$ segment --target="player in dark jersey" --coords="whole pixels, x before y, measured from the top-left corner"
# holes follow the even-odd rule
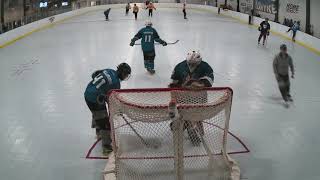
[[[128,3],[125,8],[125,15],[127,16],[128,15],[129,11],[131,8],[130,3]]]
[[[214,79],[213,71],[210,65],[202,60],[200,53],[195,51],[191,51],[193,52],[188,53],[186,60],[180,63],[175,67],[171,77],[172,81],[169,87],[172,88],[189,88],[194,90],[212,86]],[[198,146],[201,141],[198,135],[204,136],[203,124],[199,121],[192,119],[188,119],[188,117],[184,117],[185,122],[183,128],[187,130],[190,140],[194,146]],[[199,102],[207,103],[207,93],[202,91],[197,94],[199,98]],[[188,101],[188,95],[183,95],[185,96],[177,97],[176,101],[180,103],[193,103]],[[171,130],[173,124],[170,124]]]
[[[154,68],[155,50],[154,42],[157,42],[163,45],[164,46],[168,45],[167,44],[165,41],[160,38],[156,30],[152,27],[152,23],[151,21],[147,21],[146,23],[146,27],[142,28],[134,37],[131,41],[130,46],[134,46],[135,42],[136,41],[140,39],[141,39],[141,44],[144,57],[144,65],[148,72],[149,72],[152,74],[156,73],[155,72]]]
[[[107,22],[108,20],[109,22],[109,16],[108,18],[111,8],[109,8],[105,11],[104,10],[104,14]]]
[[[182,10],[184,15],[184,19],[187,19],[186,8],[186,3],[187,2],[183,3],[183,10]]]
[[[117,68],[117,70],[107,69],[95,71],[92,75],[92,79],[88,85],[85,91],[84,95],[86,103],[92,113],[92,128],[96,128],[96,132],[98,137],[102,138],[103,154],[106,155],[112,151],[110,132],[111,128],[109,122],[109,117],[106,106],[106,99],[107,93],[111,90],[116,89],[120,89],[120,82],[129,78],[131,73],[131,69],[129,65],[125,63],[121,63]]]
[[[263,36],[263,45],[265,45],[266,39],[268,35],[269,37],[270,31],[270,25],[268,21],[270,19],[266,18],[265,21],[261,22],[258,31],[259,29],[260,33],[258,40],[258,44],[260,44],[261,39]]]

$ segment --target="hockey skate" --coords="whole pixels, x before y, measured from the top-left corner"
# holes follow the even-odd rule
[[[100,129],[98,128],[96,128],[96,139],[101,139],[102,137],[100,133]]]
[[[155,74],[155,70],[153,69],[147,69],[147,70],[151,75]]]
[[[287,98],[289,102],[293,102],[292,96],[289,94],[288,93]]]
[[[102,152],[104,156],[108,156],[113,150],[111,145],[106,145],[102,147],[103,151],[104,152]]]

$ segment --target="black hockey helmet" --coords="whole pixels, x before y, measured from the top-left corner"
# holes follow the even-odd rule
[[[280,47],[280,50],[287,50],[287,46],[284,44],[283,43]]]
[[[131,67],[126,63],[122,63],[117,66],[117,70],[119,77],[121,80],[125,80],[129,78],[131,73]]]

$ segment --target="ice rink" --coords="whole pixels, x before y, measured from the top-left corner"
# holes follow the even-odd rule
[[[124,61],[130,64],[133,72],[131,78],[122,84],[122,88],[142,88],[167,87],[171,73],[175,65],[185,59],[188,50],[200,50],[204,60],[211,65],[215,73],[215,86],[231,86],[234,92],[230,130],[244,141],[251,151],[249,154],[232,156],[239,162],[243,178],[253,180],[320,180],[319,164],[320,140],[318,130],[320,126],[320,84],[318,79],[320,75],[320,57],[307,49],[275,35],[271,34],[266,47],[257,46],[258,29],[229,18],[208,12],[193,10],[188,10],[188,20],[184,20],[181,9],[167,9],[163,8],[156,11],[152,20],[161,38],[169,42],[180,40],[176,45],[156,46],[156,74],[152,76],[143,69],[143,56],[140,46],[130,47],[129,42],[138,30],[143,27],[148,13],[142,9],[138,21],[134,21],[133,15],[124,16],[124,9],[112,9],[109,22],[104,21],[103,11],[97,11],[78,16],[49,28],[32,34],[7,47],[0,49],[0,77],[1,81],[0,108],[0,180],[102,180],[102,172],[107,160],[91,160],[85,159],[86,152],[95,141],[95,132],[90,128],[91,114],[85,103],[83,94],[94,70],[106,68],[115,68],[117,64]],[[282,43],[287,44],[296,68],[296,78],[291,81],[294,103],[287,109],[283,106],[272,68],[272,61]]]

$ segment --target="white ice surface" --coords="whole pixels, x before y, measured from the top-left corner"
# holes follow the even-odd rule
[[[320,180],[320,173],[318,168],[320,145],[318,130],[320,126],[319,115],[320,93],[320,57],[298,45],[292,43],[277,36],[271,35],[266,48],[257,46],[258,30],[231,19],[206,12],[188,11],[188,20],[184,20],[180,9],[158,9],[153,18],[154,26],[162,38],[168,42],[180,39],[178,44],[165,47],[157,46],[156,67],[157,73],[153,76],[148,75],[143,68],[142,53],[140,47],[130,47],[129,43],[134,34],[143,26],[146,12],[142,11],[139,16],[140,20],[134,22],[132,15],[125,17],[124,10],[111,10],[110,21],[105,23],[102,11],[93,12],[67,21],[48,29],[37,32],[7,47],[0,50],[0,76],[1,82],[0,107],[0,174],[2,180],[19,180],[23,179],[38,180],[98,180],[102,178],[101,172],[106,162],[102,160],[93,161],[84,159],[85,153],[94,141],[95,132],[90,128],[91,115],[84,102],[83,93],[93,70],[105,68],[114,68],[121,62],[125,61],[131,65],[133,71],[132,78],[123,84],[123,88],[139,88],[166,87],[173,67],[184,58],[189,50],[200,50],[204,58],[215,70],[215,86],[229,86],[233,88],[234,94],[230,129],[249,146],[251,153],[245,156],[233,156],[239,162],[244,177],[253,180]],[[281,43],[286,43],[296,66],[296,79],[292,80],[292,92],[295,102],[288,110],[283,107],[272,70],[272,60]]]

